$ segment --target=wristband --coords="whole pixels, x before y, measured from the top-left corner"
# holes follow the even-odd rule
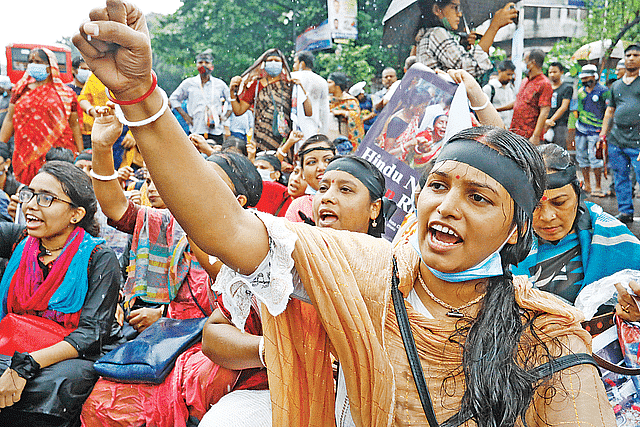
[[[469,108],[473,111],[479,111],[485,109],[490,103],[490,101],[488,97],[485,103],[482,106],[478,107],[474,107],[469,104]]]
[[[11,363],[10,368],[16,372],[20,377],[26,380],[30,380],[39,374],[41,369],[40,365],[33,358],[29,353],[20,353],[16,351],[11,359]]]
[[[95,173],[92,168],[92,170],[90,170],[89,175],[93,178],[97,179],[97,180],[106,182],[118,179],[119,175],[118,171],[116,171],[111,175],[107,176],[103,175],[99,175]]]
[[[262,336],[259,343],[259,356],[261,364],[266,368],[265,357],[265,343],[264,336]]]
[[[154,122],[161,117],[164,113],[169,107],[169,102],[168,97],[166,93],[162,88],[158,87],[163,100],[162,106],[158,112],[152,116],[146,119],[139,121],[135,122],[131,122],[126,119],[123,112],[119,105],[115,105],[115,114],[119,121],[124,125],[131,127],[138,127],[146,125]]]
[[[149,90],[145,94],[138,98],[133,100],[127,101],[117,100],[111,93],[109,89],[105,86],[105,92],[108,99],[116,104],[121,105],[132,105],[140,102],[149,97],[153,92],[157,86],[157,76],[155,72],[151,69],[152,84]]]

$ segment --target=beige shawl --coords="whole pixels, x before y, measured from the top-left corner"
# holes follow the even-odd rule
[[[334,426],[334,389],[330,357],[330,351],[338,358],[344,371],[354,420],[358,426],[392,426],[427,425],[408,363],[390,296],[392,247],[387,242],[363,234],[321,229],[291,223],[286,226],[295,233],[297,240],[292,256],[299,276],[316,309],[295,300],[290,301],[284,313],[274,318],[263,309],[266,356],[273,409],[273,424],[280,426]],[[465,387],[463,375],[458,371],[462,361],[460,349],[447,341],[455,329],[455,319],[428,320],[407,304],[408,314],[437,417],[441,423],[457,412]],[[595,368],[584,365],[566,370],[553,379],[562,381],[563,390],[551,402],[536,395],[527,420],[530,425],[577,425],[587,419],[592,426],[615,426],[615,420]],[[515,278],[516,298],[521,307],[543,313],[536,323],[545,342],[557,338],[573,352],[590,352],[590,336],[580,327],[581,313],[547,293],[531,289],[523,278]],[[392,250],[398,261],[401,292],[406,296],[413,286],[419,263],[418,255],[405,243]],[[443,380],[453,373],[458,374],[443,387]]]

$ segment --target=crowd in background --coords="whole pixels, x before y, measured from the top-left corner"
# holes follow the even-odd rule
[[[518,196],[513,183],[501,181],[494,195],[471,194],[451,204],[429,207],[449,187],[475,163],[445,149],[444,134],[451,112],[404,109],[383,127],[383,149],[393,140],[398,152],[386,150],[412,166],[427,168],[415,204],[428,211],[465,211],[470,224],[464,233],[441,223],[428,223],[429,239],[442,253],[466,239],[497,246],[469,270],[443,273],[431,268],[423,280],[422,263],[448,269],[437,257],[423,259],[417,244],[419,213],[410,213],[394,241],[401,271],[381,237],[389,208],[383,175],[374,165],[353,155],[400,86],[400,70],[384,67],[378,82],[354,82],[339,69],[324,77],[315,73],[313,52],[296,52],[291,59],[276,48],[266,50],[245,72],[227,82],[215,77],[216,59],[208,49],[194,56],[195,75],[184,80],[170,95],[156,90],[157,76],[151,72],[151,90],[130,106],[161,92],[163,105],[168,105],[201,163],[194,163],[193,194],[165,176],[149,141],[162,139],[154,129],[147,137],[125,118],[110,80],[102,82],[87,53],[73,60],[73,83],[63,84],[55,57],[46,47],[32,50],[24,77],[14,84],[0,77],[0,253],[2,265],[0,324],[27,314],[63,328],[60,337],[35,349],[0,356],[0,424],[56,426],[269,426],[282,416],[294,423],[305,417],[349,427],[391,419],[385,404],[398,406],[394,426],[425,418],[411,382],[393,370],[409,371],[395,321],[384,317],[381,300],[391,304],[381,276],[369,269],[377,266],[396,281],[422,283],[404,294],[412,321],[436,330],[433,313],[444,320],[436,338],[416,332],[438,418],[489,425],[496,418],[547,426],[570,417],[600,426],[616,425],[597,371],[575,358],[568,369],[537,378],[528,370],[574,353],[589,353],[590,341],[572,306],[583,286],[625,268],[640,269],[640,243],[622,223],[633,222],[633,170],[640,172],[637,74],[640,67],[640,44],[627,47],[618,80],[602,85],[597,67],[586,64],[574,82],[560,62],[545,63],[545,52],[534,48],[524,55],[525,78],[517,91],[513,83],[517,67],[509,59],[493,64],[488,53],[497,31],[518,17],[512,3],[497,11],[482,39],[461,40],[457,32],[462,17],[459,0],[419,1],[425,19],[401,75],[416,67],[429,67],[466,86],[475,128],[452,140],[482,158],[482,141],[491,140],[493,161],[513,172],[511,179],[525,187]],[[98,375],[91,366],[102,356],[164,319],[205,318],[202,340],[181,354],[167,377],[157,384],[120,382]],[[198,238],[207,228],[195,226],[197,210],[206,207],[217,213],[233,235],[210,223],[229,248],[255,237],[255,247],[246,248],[246,261],[224,250],[215,253]],[[489,279],[482,293],[450,305],[431,293],[427,284],[469,283],[478,278]],[[296,295],[284,316],[274,321],[272,306],[232,286],[273,291]],[[563,403],[545,394],[538,380],[551,377],[584,382],[581,390],[563,389]],[[603,308],[629,321],[640,321],[640,310],[625,297]],[[479,208],[490,205],[514,217],[495,234],[479,231],[498,221]],[[584,197],[617,196],[619,213],[616,220]],[[225,189],[220,206],[209,206],[196,180]],[[240,276],[265,240],[269,253],[252,275]],[[606,194],[603,184],[607,147],[615,184]],[[531,295],[524,282],[512,278],[509,268],[548,293]],[[507,403],[502,414],[483,412],[497,395]],[[416,127],[428,113],[429,149]],[[439,157],[459,165],[430,175]],[[489,347],[496,353],[478,366],[472,359]],[[391,346],[377,341],[381,328],[394,334]],[[515,354],[525,348],[524,359],[498,356],[503,346]],[[296,289],[278,288],[293,269]],[[452,378],[468,385],[451,392],[444,390]],[[272,382],[275,375],[301,386],[289,388]],[[174,126],[166,125],[162,137],[178,139]],[[477,166],[478,180],[492,179],[491,173]],[[486,327],[496,331],[495,343],[482,336]],[[438,367],[445,353],[452,370],[444,372]],[[286,228],[261,213],[286,218]],[[319,376],[303,380],[302,375],[315,367]],[[349,353],[349,343],[362,341],[356,354]],[[250,237],[234,224],[235,218],[253,233]],[[399,390],[387,384],[395,374]],[[189,168],[178,154],[175,165]],[[461,328],[456,318],[472,319]],[[341,320],[354,324],[344,332]],[[502,327],[505,317],[514,328]],[[330,350],[340,363],[329,360]]]

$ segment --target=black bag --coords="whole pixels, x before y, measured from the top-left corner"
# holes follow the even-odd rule
[[[177,319],[161,318],[145,330],[134,340],[124,343],[101,358],[94,365],[94,369],[102,376],[115,381],[124,382],[161,384],[173,368],[177,357],[190,347],[200,341],[203,328],[208,318],[186,319]]]

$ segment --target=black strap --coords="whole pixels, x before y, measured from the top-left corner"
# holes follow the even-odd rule
[[[399,279],[396,260],[393,256],[392,261],[393,269],[391,287],[391,293],[400,333],[401,334],[409,363],[424,412],[430,427],[439,427],[435,414],[420,362],[414,338],[410,326],[403,295],[398,289]],[[549,377],[567,368],[582,364],[590,364],[597,368],[601,361],[596,362],[597,355],[592,356],[585,353],[578,353],[564,356],[533,368],[528,372],[534,375],[536,381]],[[458,413],[447,420],[447,424],[459,426],[471,419],[472,415]],[[629,369],[619,367],[613,364],[614,368]],[[615,371],[601,364],[605,368]]]
[[[418,355],[414,338],[410,328],[409,321],[402,293],[398,290],[399,279],[396,260],[394,256],[392,259],[393,268],[391,292],[399,328],[403,341],[409,363],[425,415],[430,427],[439,427],[435,414]]]
[[[590,354],[582,353],[576,353],[563,356],[529,370],[529,373],[533,375],[538,381],[551,376],[558,372],[570,367],[583,364],[590,364],[597,368],[599,366]]]

